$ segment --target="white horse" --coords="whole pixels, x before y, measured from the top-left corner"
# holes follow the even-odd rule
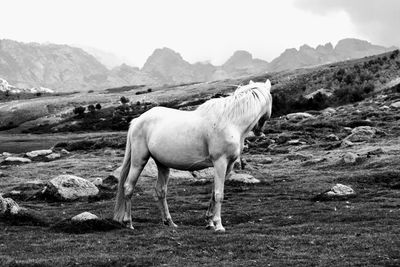
[[[124,223],[133,230],[131,212],[133,190],[144,167],[151,156],[156,163],[158,170],[158,177],[155,189],[155,198],[160,209],[163,223],[172,227],[177,227],[170,215],[166,199],[169,168],[192,171],[211,167],[215,169],[214,187],[207,213],[207,228],[225,232],[221,219],[221,206],[223,199],[225,179],[232,169],[232,165],[239,156],[243,148],[244,137],[253,129],[259,133],[266,119],[271,117],[272,99],[270,92],[271,84],[268,79],[265,83],[255,83],[251,82],[247,85],[238,87],[233,95],[223,98],[211,99],[192,111],[184,111],[160,107],[156,107],[144,113],[139,117],[131,121],[127,136],[126,149],[119,182],[114,215],[114,220]]]

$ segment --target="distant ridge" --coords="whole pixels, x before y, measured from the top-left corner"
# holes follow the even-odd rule
[[[0,40],[0,78],[5,79],[15,86],[23,88],[36,87],[44,87],[51,88],[58,92],[93,90],[102,90],[106,88],[139,84],[156,85],[211,81],[215,80],[241,77],[256,74],[301,68],[373,55],[396,49],[394,46],[389,48],[372,44],[366,41],[348,38],[339,41],[335,47],[330,43],[313,48],[307,45],[302,45],[298,50],[294,48],[287,49],[278,57],[269,63],[261,59],[256,59],[247,51],[242,50],[236,51],[222,66],[215,66],[209,63],[189,63],[177,52],[169,48],[156,49],[147,60],[142,69],[124,64],[110,69],[103,65],[105,55],[100,58],[99,54],[92,55],[80,48],[64,45],[51,44],[23,43],[10,40]]]

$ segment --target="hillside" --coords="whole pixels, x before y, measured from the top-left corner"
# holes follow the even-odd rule
[[[240,84],[247,84],[249,80],[264,81],[268,78],[272,81],[273,111],[273,116],[278,116],[292,112],[323,109],[329,106],[333,107],[345,104],[358,102],[374,94],[378,94],[383,89],[395,86],[400,82],[400,58],[398,50],[366,58],[319,66],[311,68],[249,76],[238,79],[230,79],[212,82],[191,83],[169,86],[128,86],[108,89],[103,91],[88,93],[81,93],[59,96],[49,96],[28,100],[14,101],[0,104],[1,129],[11,129],[15,132],[38,132],[42,133],[63,131],[126,130],[129,121],[155,105],[161,105],[175,108],[192,109],[210,98],[222,96],[230,93]],[[81,106],[86,107],[100,103],[103,108],[99,111],[87,112],[82,116],[73,115],[73,107]],[[123,96],[130,100],[129,104],[120,105],[119,100]]]
[[[385,52],[395,48],[387,48],[371,44],[365,41],[354,39],[345,39],[338,42],[334,49],[330,43],[323,46],[319,46],[315,49],[307,45],[301,46],[299,50],[294,48],[285,50],[281,55],[269,63],[261,59],[256,59],[247,51],[236,51],[222,66],[215,66],[209,63],[189,63],[177,52],[169,48],[156,49],[141,69],[124,64],[109,69],[99,61],[110,63],[103,54],[93,52],[95,56],[89,54],[80,48],[63,45],[49,44],[23,43],[10,40],[0,40],[0,77],[19,88],[43,87],[50,88],[59,93],[63,92],[86,91],[92,90],[97,91],[114,87],[145,84],[149,86],[169,84],[174,85],[182,83],[204,82],[217,80],[242,78],[251,75],[295,69],[368,56]]]

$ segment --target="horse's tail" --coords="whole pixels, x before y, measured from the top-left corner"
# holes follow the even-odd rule
[[[132,121],[127,134],[127,138],[126,145],[125,154],[120,174],[120,178],[119,181],[117,194],[116,198],[116,202],[114,210],[114,220],[121,222],[123,221],[124,213],[125,215],[126,206],[124,185],[126,180],[129,173],[131,162],[131,155],[132,151],[131,140],[133,132]]]

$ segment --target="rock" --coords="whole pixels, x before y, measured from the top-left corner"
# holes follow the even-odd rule
[[[30,158],[34,158],[40,156],[45,156],[50,154],[54,152],[51,150],[36,150],[34,151],[28,152],[27,151],[26,156]]]
[[[46,156],[47,161],[48,160],[55,160],[61,158],[61,155],[58,153],[52,153]]]
[[[313,198],[313,199],[318,201],[320,200],[322,201],[339,199],[347,199],[356,196],[356,192],[349,186],[348,186],[341,184],[337,184],[330,189],[320,194]]]
[[[96,178],[92,180],[92,183],[97,186],[101,186],[103,183],[103,182],[102,178]]]
[[[299,153],[294,153],[296,154],[291,154],[286,156],[287,159],[292,160],[298,160],[302,161],[309,160],[312,158],[312,155],[307,155]]]
[[[262,164],[271,164],[273,161],[273,159],[269,157],[265,157],[267,158],[263,158],[260,162]]]
[[[354,145],[354,143],[348,140],[344,140],[342,141],[340,146],[344,148],[347,147],[355,146]]]
[[[336,110],[333,108],[329,107],[325,109],[322,111],[323,116],[324,115],[325,116],[329,116],[336,113]]]
[[[72,175],[60,175],[48,182],[46,186],[44,194],[53,198],[64,201],[75,200],[86,197],[94,196],[98,194],[99,192],[98,188],[91,182],[82,178]]]
[[[306,143],[302,142],[301,141],[296,139],[297,140],[292,140],[288,141],[288,144],[291,145],[302,145]]]
[[[247,184],[251,184],[260,183],[260,180],[257,179],[253,176],[249,174],[242,173],[238,173],[232,172],[229,176],[227,180],[229,181],[233,181]]]
[[[378,109],[384,111],[390,110],[390,107],[386,105],[382,106]]]
[[[351,127],[345,127],[342,129],[346,132],[351,133],[352,129]]]
[[[66,154],[66,155],[71,153],[69,151],[65,149],[61,149],[60,153],[61,151],[61,154]]]
[[[89,212],[85,212],[81,213],[71,218],[72,221],[79,221],[79,222],[83,221],[94,220],[98,220],[99,218],[99,217]]]
[[[31,160],[27,158],[17,157],[7,157],[4,161],[6,162],[4,163],[14,164],[27,163],[31,163]]]
[[[393,103],[389,106],[392,108],[396,109],[400,108],[400,101],[398,101]]]
[[[303,163],[303,166],[309,166],[313,165],[327,161],[327,159],[325,158],[315,158],[317,159],[312,159],[307,161]]]
[[[304,119],[315,118],[314,116],[308,113],[302,112],[297,112],[299,113],[294,113],[288,114],[286,115],[286,119],[290,120],[291,121],[299,121]]]
[[[360,126],[353,129],[351,134],[344,139],[351,141],[352,142],[361,142],[368,141],[374,137],[377,131],[376,128],[368,126]]]
[[[7,152],[3,152],[2,155],[5,157],[11,157],[12,155],[12,154]]]
[[[21,209],[19,206],[13,199],[9,198],[3,198],[0,194],[0,214],[5,214],[7,213],[12,214],[18,214]]]
[[[329,135],[325,138],[329,141],[339,141],[339,139],[335,134],[331,134]]]
[[[351,164],[356,162],[359,157],[354,153],[351,152],[347,152],[343,157],[343,159],[344,163]]]

